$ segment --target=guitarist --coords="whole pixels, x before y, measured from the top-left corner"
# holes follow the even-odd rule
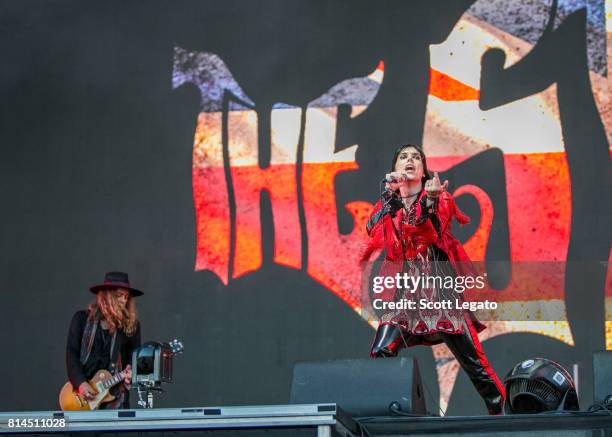
[[[111,393],[116,399],[110,402],[101,404],[100,408],[129,408],[129,394],[124,384],[130,384],[132,372],[129,364],[132,353],[141,343],[140,325],[137,318],[134,298],[143,294],[143,292],[131,287],[127,273],[119,272],[110,272],[105,275],[103,284],[91,287],[90,291],[96,295],[86,311],[77,311],[73,316],[68,333],[66,353],[66,363],[69,380],[75,390],[87,400],[91,400],[96,393],[87,381],[93,377],[98,370],[105,369],[113,373],[124,370],[126,375],[123,383],[114,387]]]

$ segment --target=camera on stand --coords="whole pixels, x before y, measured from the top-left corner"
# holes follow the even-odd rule
[[[138,393],[138,405],[143,408],[153,408],[153,392],[163,392],[160,384],[172,382],[173,364],[173,356],[183,352],[184,348],[182,343],[176,339],[168,343],[163,343],[152,341],[144,344],[135,350],[132,355],[132,385],[135,386]]]

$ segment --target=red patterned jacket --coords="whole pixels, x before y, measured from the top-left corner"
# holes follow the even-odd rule
[[[414,226],[402,223],[402,213],[401,200],[398,196],[387,191],[384,196],[384,204],[380,200],[375,204],[366,227],[369,237],[368,243],[360,259],[364,263],[375,260],[384,248],[385,257],[379,272],[379,276],[394,276],[402,271],[403,260],[412,260],[420,253],[426,250],[429,245],[434,245],[446,254],[457,275],[473,276],[477,274],[464,248],[451,232],[451,223],[454,218],[461,224],[469,223],[469,217],[458,208],[451,194],[445,191],[441,193],[439,197],[433,205],[428,207],[426,193],[424,189],[417,200],[416,215],[418,224]],[[384,290],[380,297],[386,300],[392,300],[395,295],[395,287]],[[486,326],[472,317],[473,322],[478,332],[484,330]]]

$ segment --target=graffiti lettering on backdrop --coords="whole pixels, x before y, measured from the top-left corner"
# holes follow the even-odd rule
[[[310,276],[335,293],[363,317],[371,316],[361,311],[359,253],[365,242],[364,225],[372,206],[369,202],[357,201],[343,205],[352,215],[354,225],[351,234],[341,234],[338,227],[334,179],[339,172],[358,170],[355,160],[357,145],[335,152],[336,117],[339,105],[351,105],[351,118],[363,113],[375,98],[384,78],[384,67],[382,63],[368,76],[345,80],[333,86],[304,109],[282,103],[273,104],[270,116],[270,163],[265,169],[259,165],[259,122],[255,103],[245,94],[223,61],[216,54],[192,52],[177,48],[175,52],[173,86],[177,87],[189,82],[201,90],[201,111],[198,117],[193,150],[193,187],[197,228],[197,245],[196,270],[207,269],[214,272],[224,284],[262,266],[262,245],[260,215],[260,194],[264,190],[269,193],[274,227],[273,262],[296,269],[304,268]],[[507,184],[508,198],[526,201],[513,207],[506,213],[514,247],[510,257],[513,261],[560,261],[567,245],[569,214],[569,181],[559,176],[554,179],[555,187],[549,187],[551,166],[558,170],[565,159],[554,153],[508,153],[503,157],[507,179],[522,178],[528,170],[535,177],[528,179],[534,187],[525,194],[514,192],[525,188],[525,184]],[[469,128],[469,117],[480,118],[477,90],[445,73],[445,64],[433,70],[425,130],[425,146],[435,169],[447,170],[469,161],[471,155],[465,150],[450,156],[443,155],[445,149],[437,143],[438,136],[456,136],[460,125],[448,132],[456,121],[452,116],[453,105],[458,103]],[[526,312],[525,301],[533,304],[563,302],[563,276],[543,281],[536,275],[517,283],[515,274],[500,297],[508,306],[520,301],[520,311]],[[466,185],[455,188],[455,196],[472,195],[480,206],[480,223],[465,245],[474,260],[485,260],[494,214],[494,203],[483,186]],[[562,145],[559,122],[554,113],[541,111],[542,97],[536,96],[508,105],[500,116],[493,112],[488,115],[488,126],[526,113],[535,126],[546,125],[551,144]],[[547,217],[551,226],[536,231],[548,233],[549,244],[537,254],[529,242],[534,231],[530,217]],[[529,195],[543,190],[551,193],[551,201],[544,205],[534,203]],[[571,335],[564,326],[546,334],[571,343]],[[522,144],[529,138],[530,125],[524,122],[523,137],[516,140]],[[537,205],[530,214],[512,212],[529,210],[530,205]],[[502,137],[484,138],[495,144]],[[440,58],[433,49],[432,64]],[[529,328],[543,334],[542,326]],[[506,322],[502,331],[513,331]],[[518,313],[515,320],[525,320]],[[467,132],[477,139],[478,133]]]
[[[339,232],[334,180],[338,173],[357,170],[355,159],[357,145],[335,152],[336,117],[339,105],[350,105],[352,118],[364,112],[375,98],[384,78],[383,62],[369,75],[345,80],[333,86],[304,109],[282,103],[273,104],[270,116],[270,164],[263,169],[259,163],[259,122],[255,103],[244,92],[220,57],[211,53],[190,52],[176,47],[174,63],[173,84],[175,88],[187,83],[195,84],[201,90],[201,111],[198,117],[193,150],[193,192],[196,212],[197,242],[196,270],[210,269],[225,283],[259,269],[262,264],[262,244],[260,215],[260,195],[263,190],[269,192],[274,230],[273,262],[296,269],[305,269],[310,276],[343,299],[351,307],[375,326],[377,320],[361,308],[361,272],[357,260],[365,243],[365,223],[372,207],[369,202],[356,201],[343,205],[352,215],[354,226],[349,235]],[[455,102],[461,103],[466,114],[470,114],[470,99],[477,105],[478,90],[454,79],[440,69],[431,71],[430,101],[425,132],[426,148],[435,169],[459,168],[472,158],[464,150],[462,156],[443,156],[432,131],[443,132],[449,123],[436,123],[432,130],[429,121],[436,116],[434,101],[451,105]],[[508,308],[516,304],[522,313],[530,310],[525,303],[531,305],[534,313],[544,304],[563,303],[562,275],[553,280],[535,276],[518,280],[515,274],[499,297]],[[477,200],[481,212],[478,226],[464,245],[473,259],[484,260],[491,235],[495,204],[484,186],[470,185],[455,187],[454,196],[470,195]],[[564,324],[552,330],[546,323],[515,326],[505,322],[501,328],[490,330],[490,335],[513,331],[536,331],[571,343],[571,335]],[[562,196],[558,199],[564,207],[556,225],[538,232],[548,232],[550,240],[566,244],[569,212]],[[529,239],[533,229],[523,215],[505,211],[506,195],[503,191],[503,215],[509,217],[510,231]],[[547,188],[549,167],[546,159],[535,159],[533,183]],[[517,238],[513,245],[523,249],[510,255],[513,260],[534,260],[531,244],[518,245],[524,238]],[[522,154],[517,163],[509,156],[502,165],[512,172],[508,177],[519,177],[526,170]],[[538,208],[541,214],[548,214],[560,205],[551,202]],[[547,120],[546,114],[541,118],[552,126],[553,139],[560,129],[557,122]],[[531,103],[518,103],[517,111],[522,113]],[[516,210],[524,209],[529,205],[517,205]],[[521,313],[514,320],[525,320]],[[514,191],[519,183],[507,187]]]

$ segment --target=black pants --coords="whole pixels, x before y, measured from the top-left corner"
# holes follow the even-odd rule
[[[486,404],[489,414],[501,414],[503,403],[506,391],[488,362],[483,352],[475,330],[469,321],[464,321],[464,334],[435,333],[444,341],[468,376]],[[400,325],[384,323],[379,326],[370,353],[372,357],[395,357],[401,349],[411,342],[407,341],[411,335]]]

